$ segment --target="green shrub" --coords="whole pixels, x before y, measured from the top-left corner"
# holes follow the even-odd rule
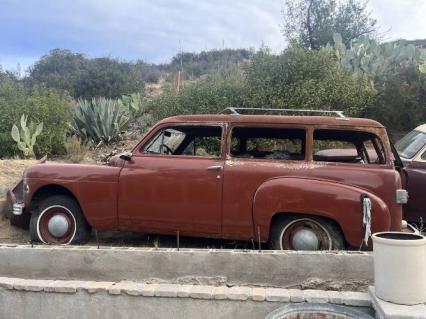
[[[89,150],[89,146],[86,144],[81,142],[79,138],[75,135],[72,136],[67,138],[64,145],[66,150],[67,156],[70,161],[74,163],[78,163],[82,161]]]
[[[134,129],[135,128],[144,131],[145,129],[153,124],[153,120],[152,116],[148,111],[148,99],[139,93],[135,93],[128,95],[124,95],[116,101],[126,110],[130,117],[130,123]]]
[[[420,73],[417,64],[413,63],[398,68],[384,83],[379,92],[376,99],[372,105],[366,109],[363,115],[370,118],[374,118],[386,126],[391,136],[397,141],[403,135],[417,126],[426,123],[426,74]]]
[[[217,113],[227,107],[235,106],[242,106],[246,105],[246,97],[244,76],[241,70],[236,67],[230,70],[214,73],[205,77],[195,82],[185,84],[178,94],[171,87],[165,88],[163,94],[151,99],[148,103],[147,108],[153,114],[155,121],[169,116],[182,114]]]
[[[44,126],[42,133],[38,136],[34,151],[37,157],[42,156],[46,154],[51,155],[63,154],[65,150],[63,145],[65,136],[68,130],[68,124],[72,114],[70,105],[71,99],[66,93],[51,89],[39,86],[29,87],[10,79],[1,79],[0,84],[0,157],[9,157],[22,155],[10,135],[13,123],[18,123],[22,114],[28,114],[29,120],[38,123],[43,122]]]
[[[287,49],[280,55],[274,55],[265,50],[260,51],[253,56],[250,62],[230,70],[214,73],[194,83],[186,83],[179,93],[175,93],[172,89],[165,89],[163,94],[150,100],[150,109],[157,120],[171,115],[205,113],[217,113],[227,107],[293,108],[304,109],[342,110],[349,115],[358,115],[371,104],[374,99],[375,93],[369,82],[368,77],[364,75],[357,76],[339,66],[334,53],[329,49],[314,51],[295,46]]]
[[[252,62],[245,67],[248,89],[248,98],[253,106],[275,108],[316,109],[335,110],[341,110],[350,115],[359,115],[374,99],[375,92],[372,88],[366,76],[357,76],[339,66],[332,50],[309,50],[296,46],[287,49],[280,55],[273,55],[266,51],[261,51],[254,56]]]

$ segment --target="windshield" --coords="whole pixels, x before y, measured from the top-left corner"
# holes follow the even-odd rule
[[[406,135],[400,140],[395,145],[398,152],[400,156],[409,159],[415,156],[419,151],[426,143],[426,133],[414,130]]]

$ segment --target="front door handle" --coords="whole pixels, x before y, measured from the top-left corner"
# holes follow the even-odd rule
[[[223,166],[221,165],[213,165],[215,166],[210,166],[206,169],[209,170],[222,170],[223,168]]]

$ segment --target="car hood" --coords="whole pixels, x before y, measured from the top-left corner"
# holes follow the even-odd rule
[[[119,172],[121,168],[113,166],[78,164],[52,163],[47,163],[43,164],[36,164],[28,167],[24,173],[24,178],[32,178],[50,180],[72,180],[74,181],[79,180],[90,181],[113,182],[118,181]]]

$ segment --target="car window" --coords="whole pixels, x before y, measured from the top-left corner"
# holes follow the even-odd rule
[[[153,138],[144,150],[144,153],[167,153],[170,149],[173,153],[182,142],[186,136],[184,132],[179,131],[172,128],[166,128],[168,129],[161,130],[159,134]]]
[[[426,143],[426,133],[419,131],[413,130],[402,138],[402,139],[397,142],[395,146],[399,154],[403,157],[409,159],[414,157]]]
[[[422,160],[426,160],[426,151],[424,152],[423,153],[421,157]]]
[[[221,152],[221,144],[222,128],[218,126],[206,126],[182,125],[180,126],[173,126],[162,129],[141,149],[141,153],[146,154],[161,154],[187,156],[198,156],[219,157]]]
[[[367,132],[344,130],[333,130],[315,130],[313,138],[313,160],[318,161],[335,162],[373,164],[385,164],[385,156],[383,147],[381,142],[374,134]]]
[[[232,157],[247,158],[257,158],[283,160],[303,160],[305,157],[305,130],[301,129],[250,127],[237,127],[232,130],[231,147],[230,153]]]

